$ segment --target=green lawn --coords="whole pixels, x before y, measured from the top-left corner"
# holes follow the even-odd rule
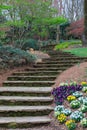
[[[76,55],[77,56],[83,57],[87,57],[87,48],[77,48],[69,50],[64,50],[64,52],[69,52]]]
[[[70,46],[78,45],[81,46],[82,45],[82,41],[80,40],[67,40],[69,41],[65,41],[61,43],[59,43],[55,46],[55,50],[61,50],[69,47]]]

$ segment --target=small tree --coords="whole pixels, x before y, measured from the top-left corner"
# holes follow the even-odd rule
[[[7,19],[7,22],[4,24],[11,28],[11,31],[9,35],[10,35],[12,44],[14,45],[16,39],[18,39],[19,43],[19,47],[23,47],[22,46],[24,43],[25,38],[28,38],[32,36],[32,37],[36,34],[41,38],[46,37],[44,36],[49,35],[49,29],[47,29],[51,27],[52,26],[56,26],[57,28],[57,25],[65,21],[65,19],[64,18],[56,17],[55,18],[57,11],[56,9],[52,7],[52,0],[47,1],[37,0],[33,1],[25,0],[8,0],[6,1],[2,0],[2,7],[3,5],[2,11],[4,15]],[[5,11],[3,11],[4,8]],[[9,6],[4,6],[7,5]]]

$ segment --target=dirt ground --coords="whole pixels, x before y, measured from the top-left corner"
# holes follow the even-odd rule
[[[68,82],[68,83],[72,81],[77,81],[75,82],[79,83],[83,81],[87,81],[87,62],[83,62],[85,63],[82,63],[78,65],[78,64],[64,71],[57,77],[55,81],[57,82],[52,86],[54,87],[58,87],[58,85],[62,82]]]

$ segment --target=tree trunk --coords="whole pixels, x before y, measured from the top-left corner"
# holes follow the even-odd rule
[[[59,25],[57,25],[57,29],[56,36],[56,42],[59,43],[59,38],[60,30]]]
[[[84,38],[85,38],[83,42],[83,45],[87,45],[87,0],[84,0]]]

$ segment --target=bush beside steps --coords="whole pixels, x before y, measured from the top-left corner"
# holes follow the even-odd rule
[[[32,55],[29,51],[27,52],[18,48],[15,48],[11,46],[0,46],[0,69],[4,68],[8,68],[16,66],[18,66],[30,63],[35,63],[37,61],[37,57],[33,54]]]

